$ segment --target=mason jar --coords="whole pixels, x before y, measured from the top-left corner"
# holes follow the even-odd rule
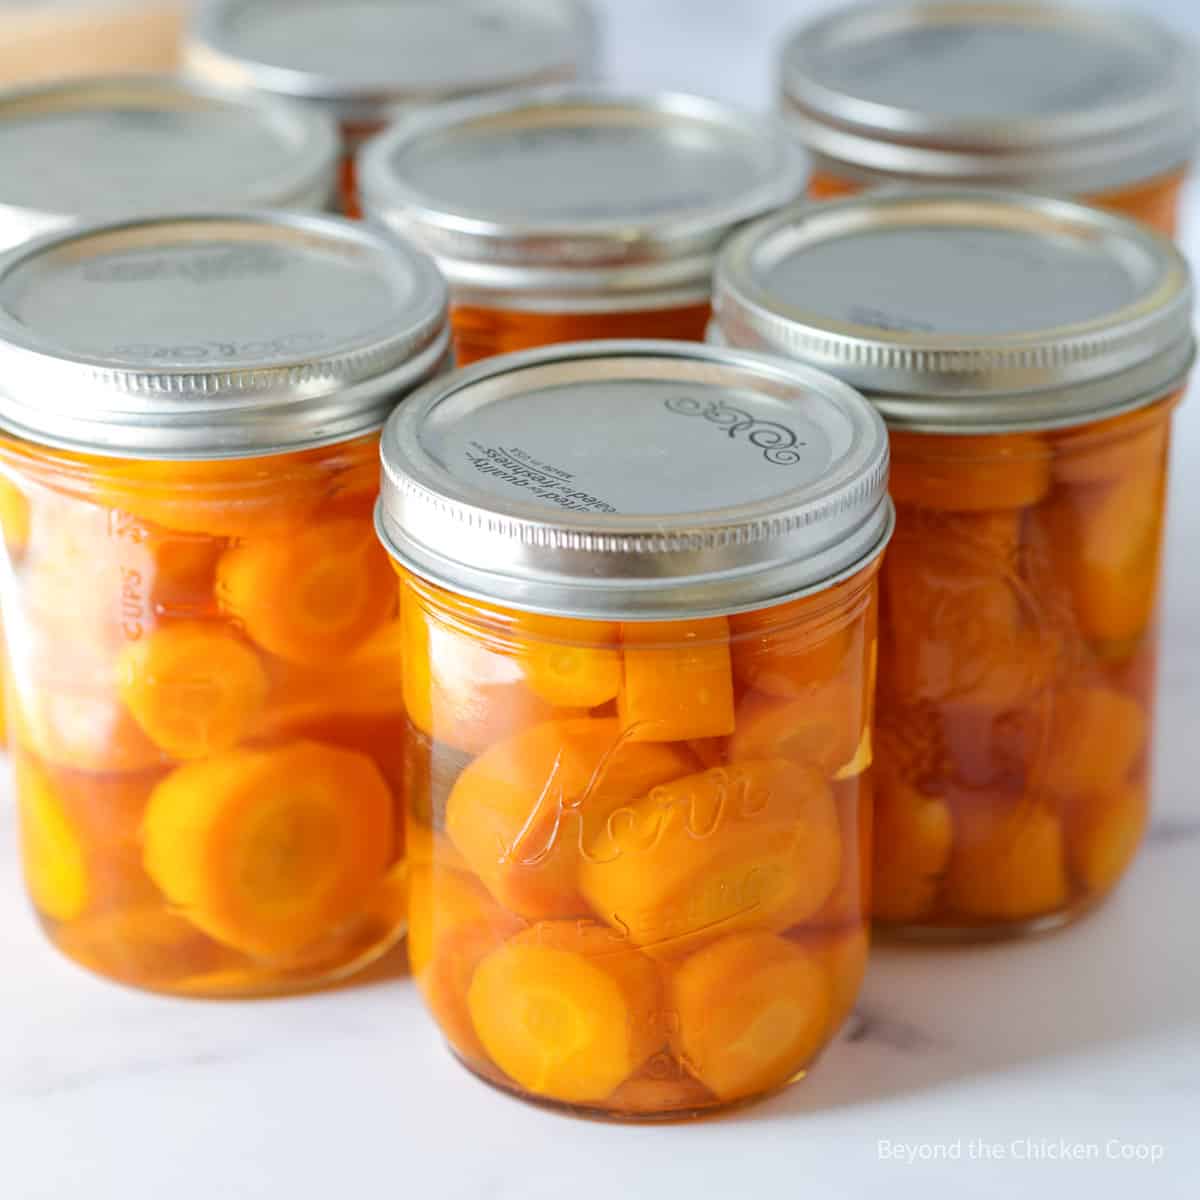
[[[496,354],[579,340],[645,338],[702,341],[710,313],[711,274],[718,246],[738,225],[798,199],[806,180],[803,158],[780,126],[699,97],[667,94],[640,95],[576,88],[547,90],[450,107],[398,126],[366,147],[361,164],[364,207],[368,217],[426,246],[451,283],[453,333],[460,366]]]
[[[405,880],[401,809],[403,710],[396,580],[371,530],[378,475],[378,431],[394,405],[447,362],[446,291],[434,265],[420,252],[338,218],[259,214],[160,218],[81,227],[27,243],[0,259],[0,474],[24,513],[24,535],[0,559],[0,590],[10,663],[9,695],[21,852],[29,895],[42,926],[62,953],[100,974],[138,987],[187,995],[240,995],[295,990],[349,974],[393,945],[405,929]]]
[[[820,205],[763,223],[734,239],[717,270],[717,330],[731,345],[768,348],[835,373],[865,391],[889,424],[897,531],[883,571],[875,790],[874,914],[897,933],[935,938],[1011,935],[1064,924],[1109,892],[1127,869],[1144,832],[1150,800],[1160,580],[1171,420],[1194,355],[1191,280],[1185,261],[1166,239],[1139,223],[1069,202],[1000,194],[893,192]]]
[[[216,209],[269,208],[318,211],[331,203],[336,188],[337,140],[332,120],[324,114],[292,104],[169,77],[137,76],[70,80],[0,93],[0,157],[7,165],[0,180],[0,251],[33,237],[80,223]]]
[[[476,1075],[523,1098],[622,1119],[693,1115],[766,1093],[804,1075],[850,1011],[864,970],[877,571],[892,522],[884,425],[858,393],[824,374],[770,359],[673,342],[572,344],[493,359],[426,387],[388,424],[383,437],[384,482],[376,523],[401,579],[402,668],[408,724],[407,812],[412,874],[409,956],[417,983],[450,1048]]]
[[[887,183],[1006,188],[1077,198],[1138,218],[1169,234],[1175,232],[1181,187],[1195,153],[1197,137],[1196,57],[1190,42],[1142,14],[1095,10],[1089,6],[1009,0],[980,4],[935,0],[883,0],[877,3],[842,6],[795,30],[783,47],[780,65],[783,112],[816,161],[809,194],[820,200]]]
[[[453,99],[570,81],[593,74],[598,29],[586,0],[468,0],[388,4],[370,0],[208,0],[196,8],[184,44],[186,69],[198,77],[234,87],[302,101],[336,118],[342,134],[341,205],[346,215],[359,216],[354,151],[393,120]]]

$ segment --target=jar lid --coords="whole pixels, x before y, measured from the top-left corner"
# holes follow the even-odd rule
[[[538,613],[625,620],[697,617],[754,609],[831,585],[882,552],[894,519],[887,495],[888,446],[883,422],[858,393],[826,374],[778,359],[685,343],[613,341],[554,346],[488,360],[426,386],[388,420],[382,443],[384,478],[376,523],[385,547],[416,574],[462,594]]]
[[[1186,262],[1169,240],[1130,220],[1068,201],[998,193],[894,190],[792,211],[754,225],[731,242],[718,265],[713,308],[726,343],[771,350],[832,372],[867,393],[891,425],[934,432],[992,432],[1070,425],[1150,404],[1180,387],[1194,356],[1191,277]]]
[[[0,257],[0,427],[30,441],[95,454],[154,459],[244,457],[335,443],[379,428],[400,396],[437,372],[447,358],[447,290],[431,259],[384,233],[334,217],[262,213],[159,218],[85,227],[32,241]]]
[[[1152,178],[1185,165],[1197,143],[1197,63],[1191,44],[1164,27],[1140,15],[1024,0],[886,0],[841,8],[798,29],[786,43],[782,55],[783,105],[805,144],[839,174],[868,180],[884,178],[981,184],[1071,195],[1091,194]]]
[[[198,210],[261,207],[322,209],[335,187],[338,141],[331,118],[299,107],[167,77],[123,77],[76,80],[0,93],[0,160],[10,165],[0,180],[0,247],[6,248],[34,236],[78,222]]]
[[[591,10],[582,0],[356,0],[204,0],[193,17],[184,54],[190,71],[215,81],[314,102],[332,110],[343,122],[381,123],[412,107],[505,88],[567,81],[589,73],[597,35]]]
[[[454,288],[512,306],[595,310],[641,302],[648,307],[707,301],[716,249],[733,227],[797,199],[805,183],[804,158],[780,125],[706,99],[679,94],[638,95],[575,88],[543,90],[449,107],[402,124],[371,142],[361,158],[360,187],[367,215],[417,240],[435,255]]]

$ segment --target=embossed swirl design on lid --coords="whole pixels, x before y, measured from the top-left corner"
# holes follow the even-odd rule
[[[384,484],[378,513],[379,534],[395,556],[417,573],[461,593],[531,611],[632,620],[711,615],[755,608],[829,585],[882,551],[893,519],[886,491],[888,452],[883,423],[860,395],[823,373],[760,356],[670,342],[607,342],[559,346],[492,359],[426,386],[392,416],[383,437]]]

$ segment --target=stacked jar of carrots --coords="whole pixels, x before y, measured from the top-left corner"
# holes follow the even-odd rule
[[[454,1051],[476,1074],[522,1096],[611,1116],[653,1118],[693,1113],[761,1095],[801,1076],[850,1012],[864,969],[877,571],[891,525],[884,426],[862,398],[830,377],[770,360],[666,342],[613,342],[559,347],[495,359],[429,386],[399,409],[384,433],[380,532],[401,576],[404,692],[409,721],[408,834],[413,865],[409,960],[429,1007]]]
[[[876,781],[875,915],[901,933],[936,937],[1011,934],[1063,923],[1105,895],[1127,868],[1145,827],[1150,783],[1159,592],[1171,418],[1194,355],[1191,276],[1171,243],[1135,222],[1070,203],[1001,194],[895,192],[820,205],[761,223],[730,243],[717,273],[717,331],[724,342],[775,350],[834,371],[866,392],[890,425],[898,527],[883,573]]]
[[[820,200],[888,184],[1006,188],[1080,199],[1142,220],[1168,234],[1175,231],[1181,189],[1200,135],[1195,88],[1197,61],[1188,42],[1140,14],[1096,10],[1090,5],[1003,0],[976,5],[930,0],[882,0],[867,5],[844,5],[797,29],[783,47],[780,68],[783,113],[816,162],[809,193]]]
[[[332,218],[274,216],[159,219],[89,227],[32,242],[7,257],[0,272],[0,447],[6,547],[2,573],[22,854],[29,894],[47,932],[64,953],[101,974],[146,988],[186,994],[248,994],[304,987],[349,973],[393,944],[404,931],[405,873],[401,809],[403,708],[396,581],[371,526],[378,479],[378,428],[400,397],[445,366],[448,344],[445,288],[432,263],[417,252]]]
[[[391,122],[455,99],[572,81],[591,75],[597,37],[595,22],[586,0],[456,0],[452,3],[382,4],[372,0],[341,0],[336,5],[317,0],[211,0],[195,9],[184,46],[186,66],[195,77],[250,92],[300,101],[337,121],[343,145],[339,197],[343,213],[360,216],[355,153],[364,142]]]
[[[460,366],[496,354],[579,340],[657,338],[702,341],[710,314],[711,275],[718,245],[739,225],[799,199],[806,176],[802,157],[784,130],[772,122],[699,97],[667,94],[639,96],[592,88],[546,90],[443,108],[398,126],[369,145],[362,158],[362,193],[367,216],[420,243],[434,256],[451,284],[453,328]]]

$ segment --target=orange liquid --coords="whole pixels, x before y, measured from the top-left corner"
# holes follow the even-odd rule
[[[1141,221],[1172,237],[1177,233],[1180,195],[1187,172],[1180,171],[1108,192],[1079,198],[1086,202]],[[856,194],[864,190],[863,184],[826,172],[816,172],[809,181],[809,196],[817,200],[834,199]]]
[[[204,463],[167,463],[88,459],[8,442],[2,449],[5,472],[22,490],[31,515],[28,540],[14,568],[8,633],[16,652],[10,692],[24,866],[31,896],[45,928],[61,950],[93,971],[142,988],[181,994],[245,995],[299,989],[348,974],[392,945],[404,932],[406,879],[401,809],[403,707],[400,675],[390,650],[399,630],[395,575],[372,533],[377,437],[332,448],[270,458]]]
[[[710,305],[705,303],[679,308],[624,312],[586,313],[548,313],[503,310],[459,305],[452,311],[452,323],[458,362],[461,366],[496,355],[565,342],[620,339],[661,339],[699,342],[704,340],[711,313]]]
[[[875,915],[906,933],[960,935],[1011,933],[1067,920],[1102,897],[1124,874],[1145,828],[1151,761],[1160,572],[1171,400],[1148,410],[1074,430],[1046,434],[955,437],[894,433],[892,489],[899,525],[883,571],[876,788]]]
[[[868,905],[870,729],[876,640],[876,566],[831,590],[763,612],[710,620],[628,624],[530,616],[463,599],[406,575],[402,587],[405,695],[409,721],[406,785],[412,878],[409,959],[425,1000],[454,1051],[475,1073],[520,1096],[611,1117],[646,1120],[701,1112],[781,1088],[808,1067],[851,1009],[864,969]]]

